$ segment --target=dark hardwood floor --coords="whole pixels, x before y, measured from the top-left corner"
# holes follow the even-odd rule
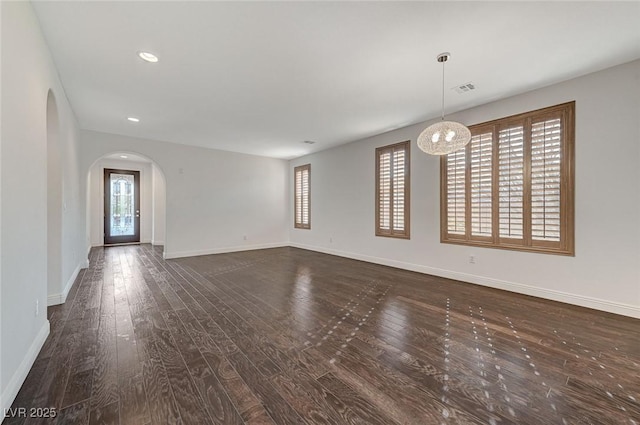
[[[640,424],[640,321],[444,279],[292,248],[283,248],[164,261],[159,249],[145,245],[92,249],[89,269],[81,272],[65,304],[49,309],[51,332],[12,408],[57,408],[56,419],[7,417],[3,424],[55,423],[60,424],[593,424]]]

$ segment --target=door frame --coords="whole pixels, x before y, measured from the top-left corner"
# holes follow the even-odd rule
[[[104,245],[111,245],[133,243],[140,243],[140,171],[106,168],[104,168],[104,213],[103,217],[104,235]],[[110,174],[126,174],[134,176],[134,235],[114,236],[110,236],[110,213],[111,193]]]

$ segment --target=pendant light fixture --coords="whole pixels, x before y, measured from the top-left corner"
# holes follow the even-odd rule
[[[437,55],[437,61],[442,63],[442,110],[441,121],[431,125],[424,130],[419,136],[417,140],[418,147],[427,154],[436,155],[442,155],[457,151],[467,145],[471,138],[470,130],[462,124],[457,122],[444,120],[444,64],[451,56],[449,52],[445,52]]]

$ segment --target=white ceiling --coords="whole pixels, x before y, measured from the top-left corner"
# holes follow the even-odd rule
[[[448,50],[453,54],[446,66],[447,112],[454,112],[640,58],[640,2],[164,2],[160,1],[98,2],[48,2],[33,3],[70,101],[82,128],[119,134],[281,158],[291,158],[440,116],[441,66],[435,59],[438,53]],[[161,58],[157,65],[144,62],[135,55],[140,49],[152,52]],[[478,89],[461,95],[449,88],[472,81]],[[125,120],[130,114],[141,118],[137,125]]]

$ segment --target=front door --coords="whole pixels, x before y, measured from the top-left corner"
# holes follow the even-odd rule
[[[140,243],[140,196],[139,171],[104,169],[104,244]]]

